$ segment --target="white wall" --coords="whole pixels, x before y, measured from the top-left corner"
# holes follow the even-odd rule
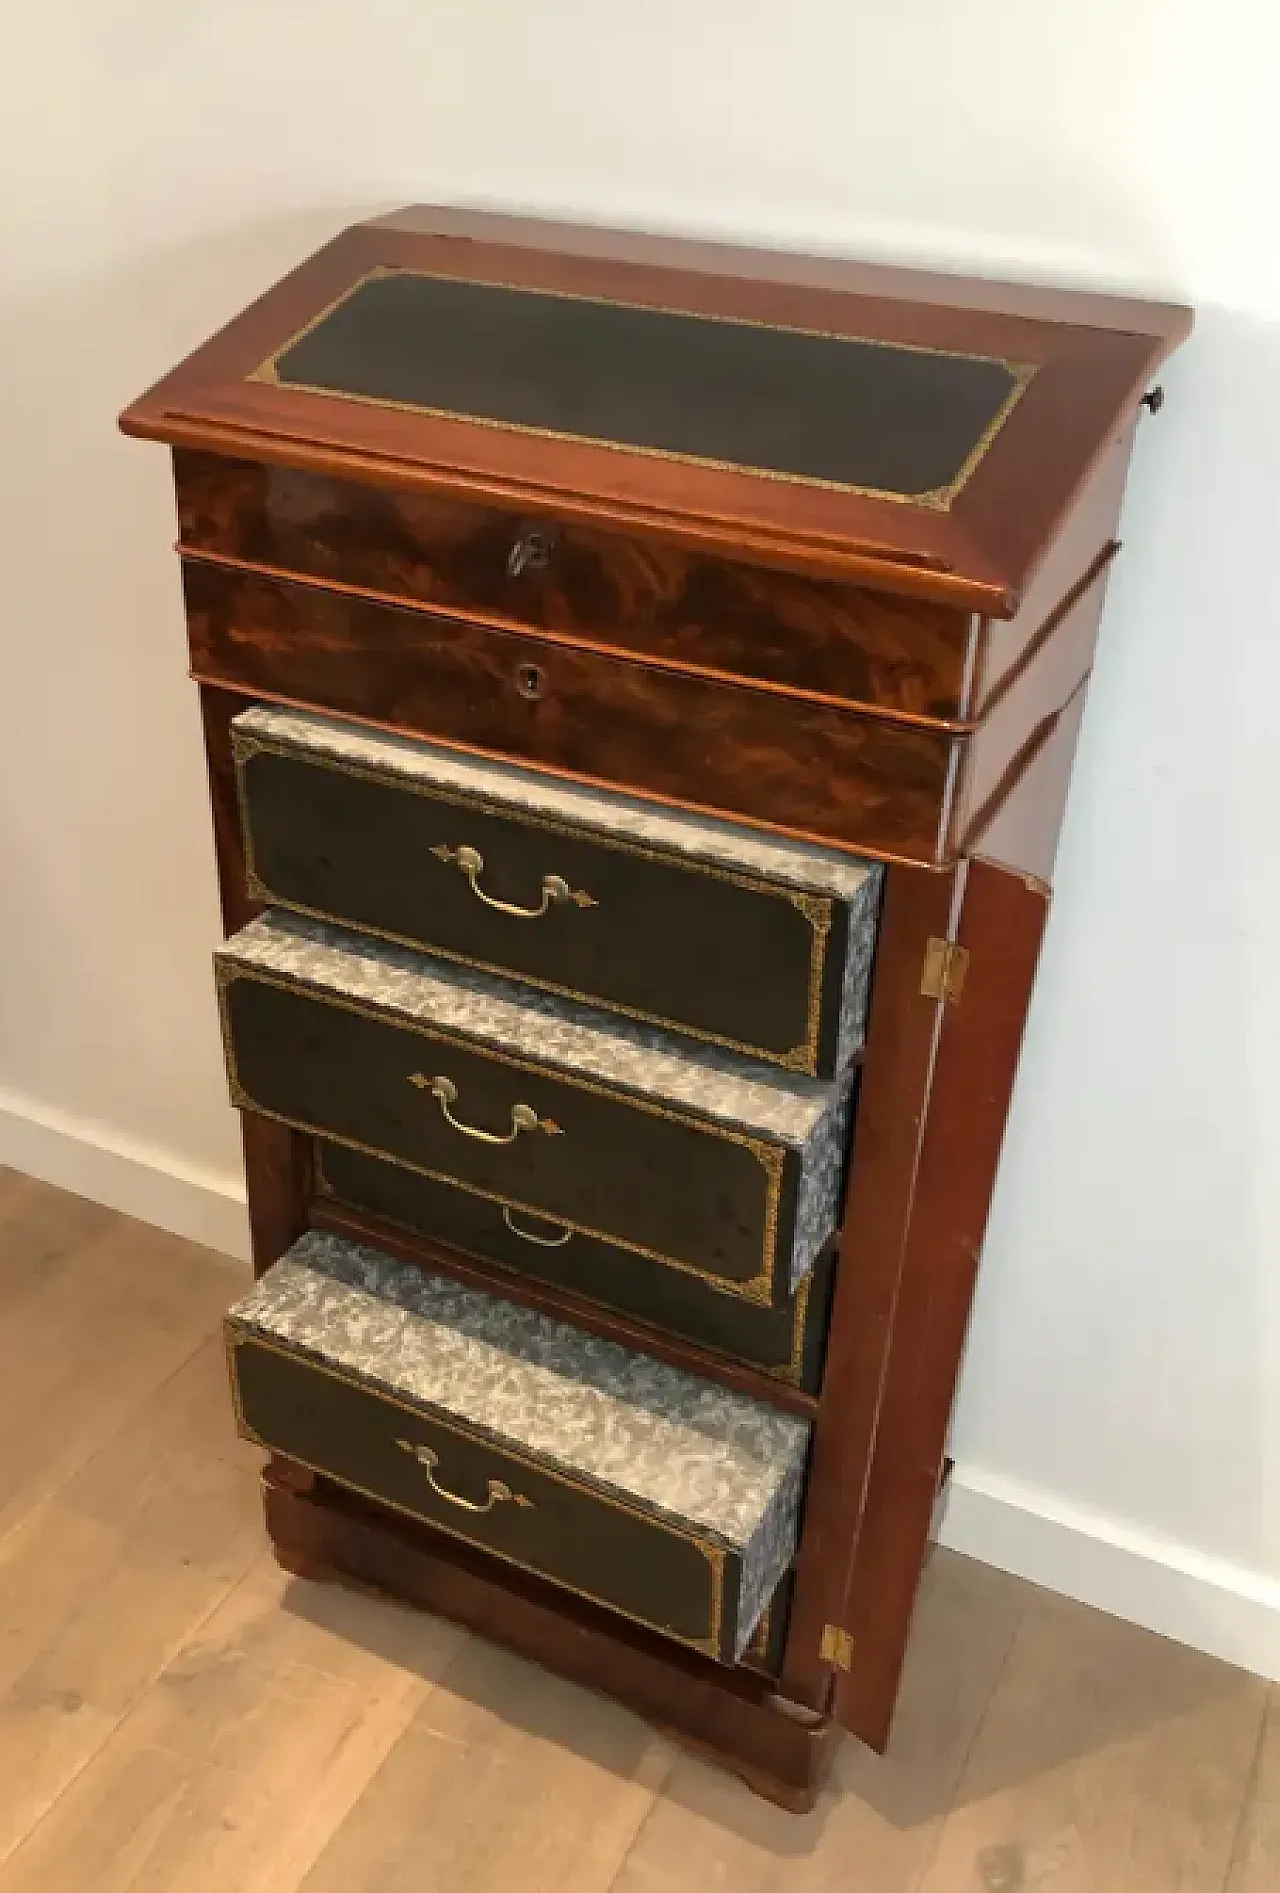
[[[193,693],[187,686],[165,455],[114,437],[115,410],[244,301],[354,214],[396,200],[487,201],[567,215],[1173,294],[1201,306],[1199,333],[1169,374],[1166,412],[1144,426],[1063,851],[1058,896],[1009,1144],[956,1434],[953,1540],[1280,1674],[1280,887],[1275,850],[1280,642],[1273,576],[1280,489],[1280,143],[1273,80],[1280,33],[1264,0],[773,0],[658,0],[623,8],[588,0],[225,0],[203,9],[157,0],[48,0],[0,11],[0,1156],[232,1247],[243,1241],[235,1128],[224,1101],[206,955],[218,930]]]

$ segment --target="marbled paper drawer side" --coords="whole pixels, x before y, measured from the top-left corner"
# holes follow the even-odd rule
[[[232,729],[251,890],[258,898],[377,934],[813,1076],[834,1076],[860,1050],[879,907],[880,870],[852,856],[780,841],[745,828],[567,784],[538,773],[287,709],[256,708],[238,716]]]
[[[794,1569],[786,1573],[765,1608],[741,1660],[744,1665],[762,1674],[777,1678],[782,1672],[794,1585],[795,1575]]]
[[[821,1084],[680,1041],[373,939],[274,911],[233,936],[216,958],[233,1102],[474,1192],[509,1209],[624,1246],[656,1266],[670,1266],[764,1305],[784,1306],[836,1228],[853,1084]]]
[[[764,1372],[786,1384],[817,1393],[820,1384],[835,1259],[829,1247],[784,1308],[767,1307],[717,1288],[690,1272],[655,1266],[625,1247],[510,1208],[504,1204],[346,1146],[316,1140],[313,1174],[320,1197],[544,1284],[563,1289]]]
[[[728,1663],[739,1659],[795,1551],[808,1424],[649,1358],[339,1238],[313,1233],[301,1239],[228,1314],[226,1330],[237,1416],[244,1435],[316,1471]]]

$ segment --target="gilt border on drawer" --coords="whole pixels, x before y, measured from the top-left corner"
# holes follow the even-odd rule
[[[462,276],[443,271],[375,265],[319,311],[245,378],[252,381],[324,398],[460,422],[489,429],[593,447],[778,482],[946,512],[982,462],[1041,365],[971,352],[697,310],[681,309],[528,284]],[[1004,368],[1011,377],[1011,389],[949,483],[935,489],[907,493],[742,464],[713,457],[568,432],[386,397],[364,395],[299,381],[281,381],[278,365],[284,356],[373,280],[407,276],[467,284],[522,294],[809,337],[961,361],[990,363]]]
[[[788,901],[804,916],[812,930],[805,1042],[780,1055],[752,1044],[704,1031],[661,1015],[621,1005],[571,987],[522,973],[522,982],[593,1007],[599,1007],[808,1076],[817,1076],[823,995],[834,899],[684,859],[673,852],[652,849],[522,811],[516,816],[510,808],[479,793],[467,797],[376,768],[308,750],[305,763],[459,809],[475,807],[528,828],[587,841],[592,845],[663,864],[678,871],[723,882],[756,894]],[[268,886],[257,870],[244,767],[256,754],[265,753],[290,761],[298,761],[298,750],[255,734],[245,734],[232,725],[231,734],[247,893],[251,898],[342,927],[357,925],[360,932],[486,972],[511,977],[502,964],[476,959],[397,933],[283,897]]]
[[[492,1450],[579,1494],[583,1493],[695,1547],[707,1561],[710,1579],[709,1630],[704,1638],[688,1638],[662,1627],[659,1633],[719,1660],[723,1613],[726,1548],[669,1523],[653,1510],[631,1505],[582,1478],[575,1480],[516,1448],[490,1440],[482,1430],[463,1427],[318,1360],[301,1349],[288,1349],[260,1336],[224,1327],[223,1337],[236,1425],[240,1436],[269,1454],[279,1449],[256,1432],[243,1415],[234,1351],[239,1347],[258,1348],[304,1366],[410,1415],[414,1419]],[[548,1577],[545,1572],[441,1521],[430,1518],[348,1478],[335,1475],[328,1469],[290,1453],[283,1456],[321,1477],[328,1478],[378,1504],[468,1544],[541,1580],[654,1631],[660,1628],[652,1621],[561,1579]]]
[[[267,1118],[465,1190],[537,1218],[547,1213],[536,1205],[506,1199],[444,1172],[411,1162],[391,1152],[335,1132],[328,1127],[285,1116],[258,1103],[242,1086],[224,995],[239,978],[267,986],[432,1042],[464,1048],[472,1047],[469,1039],[386,1013],[352,999],[340,999],[256,968],[252,972],[216,959],[214,972],[230,1099],[235,1108]],[[770,1263],[775,1251],[786,1148],[712,1121],[672,1111],[621,1087],[614,1091],[556,1069],[554,1081],[608,1099],[624,1098],[629,1107],[749,1149],[765,1173],[766,1189],[760,1271],[743,1282],[732,1282],[684,1261],[617,1235],[556,1215],[556,1223],[697,1277],[713,1288],[766,1306],[770,1305]],[[483,1056],[515,1070],[546,1077],[545,1068],[484,1045]]]
[[[791,1305],[793,1319],[791,1356],[787,1362],[772,1366],[748,1363],[764,1376],[798,1388],[802,1386],[809,1296],[814,1282],[816,1266],[802,1278],[793,1295]],[[315,1193],[333,1203],[367,1213],[357,1204],[353,1204],[334,1187],[324,1170],[323,1137],[315,1137],[311,1147],[311,1177]],[[489,1255],[476,1253],[476,1258],[488,1266],[521,1281],[520,1269]],[[378,1218],[389,1226],[422,1238],[424,1231],[379,1211]],[[708,1342],[696,1342],[709,1352],[730,1360],[739,1359],[727,1349],[713,1347]],[[524,1209],[524,1205],[496,1195],[484,1198],[508,1209]],[[732,1293],[721,1278],[707,1278],[708,1283],[720,1292]],[[561,1218],[555,1218],[556,1223],[568,1228]],[[695,1270],[682,1268],[682,1272],[700,1274]],[[473,1255],[471,1250],[459,1250],[462,1254]],[[444,1180],[466,1189],[450,1178]],[[334,1143],[346,1142],[337,1138],[329,1138]],[[631,1247],[618,1242],[617,1247]]]

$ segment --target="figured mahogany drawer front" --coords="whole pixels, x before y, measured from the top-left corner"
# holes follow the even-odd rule
[[[834,1252],[827,1250],[784,1308],[770,1308],[723,1291],[689,1272],[656,1267],[633,1251],[343,1145],[317,1141],[314,1154],[315,1189],[323,1197],[537,1281],[569,1291],[761,1370],[784,1382],[810,1392],[818,1390],[834,1266]]]
[[[184,568],[193,671],[201,680],[360,719],[578,778],[708,810],[863,853],[933,863],[943,858],[953,771],[967,739],[737,685],[563,646],[482,624],[379,604],[306,585],[190,562]]]
[[[707,1049],[697,1055],[652,1033],[601,1030],[601,1016],[308,920],[273,912],[236,934],[217,957],[223,1022],[234,1102],[462,1186],[523,1213],[623,1245],[652,1263],[689,1271],[751,1300],[780,1307],[807,1275],[836,1226],[851,1088],[784,1076]]]
[[[228,1352],[237,1417],[244,1436],[337,1482],[726,1662],[738,1660],[793,1556],[809,1427],[804,1422],[649,1358],[339,1238],[312,1233],[303,1238],[226,1317]]]
[[[851,584],[721,559],[665,540],[515,513],[468,500],[357,484],[311,473],[178,450],[175,460],[182,549],[246,561],[447,611],[475,615],[652,658],[811,692],[889,712],[947,719],[964,716],[973,621],[962,611]]]
[[[261,708],[237,717],[233,734],[250,892],[256,898],[366,929],[406,943],[816,1076],[834,1076],[860,1049],[879,906],[879,869],[832,851],[779,844],[754,831],[674,813],[438,748],[291,711]]]

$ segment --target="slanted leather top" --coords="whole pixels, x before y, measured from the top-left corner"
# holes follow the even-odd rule
[[[126,433],[377,480],[472,493],[637,527],[1009,615],[1091,465],[1130,416],[1154,369],[1191,326],[1182,309],[469,213],[416,209],[350,228],[229,325],[121,417]]]

